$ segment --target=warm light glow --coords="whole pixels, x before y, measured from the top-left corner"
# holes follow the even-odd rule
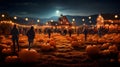
[[[113,23],[113,21],[110,22]]]
[[[87,25],[85,23],[82,25]]]
[[[2,13],[2,17],[5,17],[4,13],[3,15]]]
[[[73,17],[72,21],[74,22],[75,20]]]
[[[65,28],[67,29],[69,27],[66,26]]]
[[[72,29],[75,29],[74,25],[73,27],[72,25]]]
[[[37,21],[38,22],[40,22],[39,18]]]
[[[46,22],[46,25],[48,25],[48,22]]]
[[[53,20],[50,21],[53,22]]]
[[[115,15],[115,18],[118,18],[118,15]]]
[[[91,16],[87,17],[90,19],[91,19]]]
[[[26,21],[28,21],[28,18],[25,18]]]
[[[84,22],[85,20],[83,17],[82,21]]]
[[[17,19],[16,15],[14,18],[15,19]]]
[[[61,23],[62,25],[62,22]]]
[[[92,23],[92,21],[89,21],[89,23]]]

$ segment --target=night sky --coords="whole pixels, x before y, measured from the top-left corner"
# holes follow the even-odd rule
[[[48,17],[60,15],[62,13],[64,15],[74,15],[85,16],[101,13],[120,13],[120,2],[117,0],[7,0],[9,1],[5,0],[0,0],[0,12],[6,12],[13,16],[28,17],[46,18]],[[58,13],[56,12],[58,9]]]

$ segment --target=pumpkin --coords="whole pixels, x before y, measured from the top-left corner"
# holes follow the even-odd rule
[[[65,36],[67,37],[65,38],[71,42],[73,39],[70,37]]]
[[[104,56],[106,56],[110,54],[110,51],[108,50],[105,50],[101,51],[101,54]]]
[[[78,41],[72,41],[71,44],[72,47],[78,47],[79,45]]]
[[[101,49],[108,49],[108,48],[110,44],[111,43],[104,43],[101,47]]]
[[[71,36],[71,37],[73,41],[77,41],[77,39],[78,41],[77,36]]]
[[[13,53],[11,52],[13,51],[9,48],[4,48],[3,50],[2,48],[2,53],[7,54]]]
[[[89,57],[94,58],[94,57],[98,57],[100,50],[98,47],[99,46],[93,45],[87,45],[85,50],[86,50],[87,53]]]
[[[6,41],[7,46],[8,45],[12,45],[12,41],[9,39],[7,40]]]
[[[120,62],[120,57],[118,60],[119,64]]]
[[[5,36],[1,35],[0,36],[0,40],[5,39]]]
[[[41,45],[41,50],[44,51],[49,51],[55,48],[48,43],[44,43],[42,44]]]
[[[44,42],[44,39],[41,38],[37,41],[40,42]]]
[[[25,38],[20,38],[19,41],[19,43],[25,43],[26,39],[25,41]]]
[[[56,48],[56,42],[52,40],[52,41],[49,42],[50,45]]]
[[[20,61],[24,62],[25,63],[33,62],[37,62],[40,56],[40,55],[36,50],[32,49],[28,50],[29,49],[22,49],[18,54]]]
[[[12,35],[10,35],[9,34],[8,39],[12,39]]]
[[[111,45],[113,46],[109,46],[109,48],[108,48],[111,53],[117,53],[118,51],[118,49],[116,45]]]
[[[24,34],[19,34],[20,37],[24,36],[22,35]]]
[[[110,59],[110,62],[115,62],[115,59]]]
[[[5,58],[5,62],[10,63],[14,63],[19,61],[19,60],[18,56],[8,56]]]
[[[6,44],[7,43],[6,39],[2,39],[1,42],[1,44]]]

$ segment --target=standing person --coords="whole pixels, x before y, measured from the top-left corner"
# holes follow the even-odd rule
[[[99,29],[98,27],[98,33],[99,37],[102,37],[102,31],[103,29],[101,25]]]
[[[68,32],[70,37],[71,37],[73,30],[72,32],[72,28],[69,28]]]
[[[63,31],[64,35],[68,34],[67,33],[67,30],[65,28]]]
[[[79,36],[80,32],[80,28],[78,28],[77,31],[77,36]]]
[[[51,31],[52,32],[50,28],[48,29],[47,30],[48,36],[50,39],[51,35]]]
[[[31,46],[32,44],[33,46],[34,37],[35,39],[35,34],[34,27],[32,25],[31,27],[27,32],[28,41],[29,43],[28,50],[30,50]]]
[[[87,39],[88,30],[86,26],[83,28],[84,38],[85,36],[85,42]]]
[[[15,54],[16,50],[16,44],[19,52],[19,41],[18,43],[19,37],[19,32],[16,26],[16,24],[15,24],[12,29],[11,32],[13,45],[13,51]]]

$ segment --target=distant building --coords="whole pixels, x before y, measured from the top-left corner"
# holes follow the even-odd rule
[[[120,30],[120,14],[99,14],[96,20],[97,21],[96,26],[98,29],[101,25],[102,26],[111,30]]]
[[[9,30],[10,32],[11,29],[12,24],[13,26],[13,22],[12,22],[10,17],[9,17],[7,13],[0,13],[0,34],[10,34]]]
[[[62,29],[67,28],[73,25],[69,22],[69,21],[65,15],[64,17],[61,13],[61,15],[58,19],[58,21],[51,20],[47,22],[46,23],[46,27],[50,27]]]
[[[61,14],[61,15],[58,20],[59,27],[62,28],[69,28],[67,27],[71,26],[71,24],[67,18],[67,17]]]

